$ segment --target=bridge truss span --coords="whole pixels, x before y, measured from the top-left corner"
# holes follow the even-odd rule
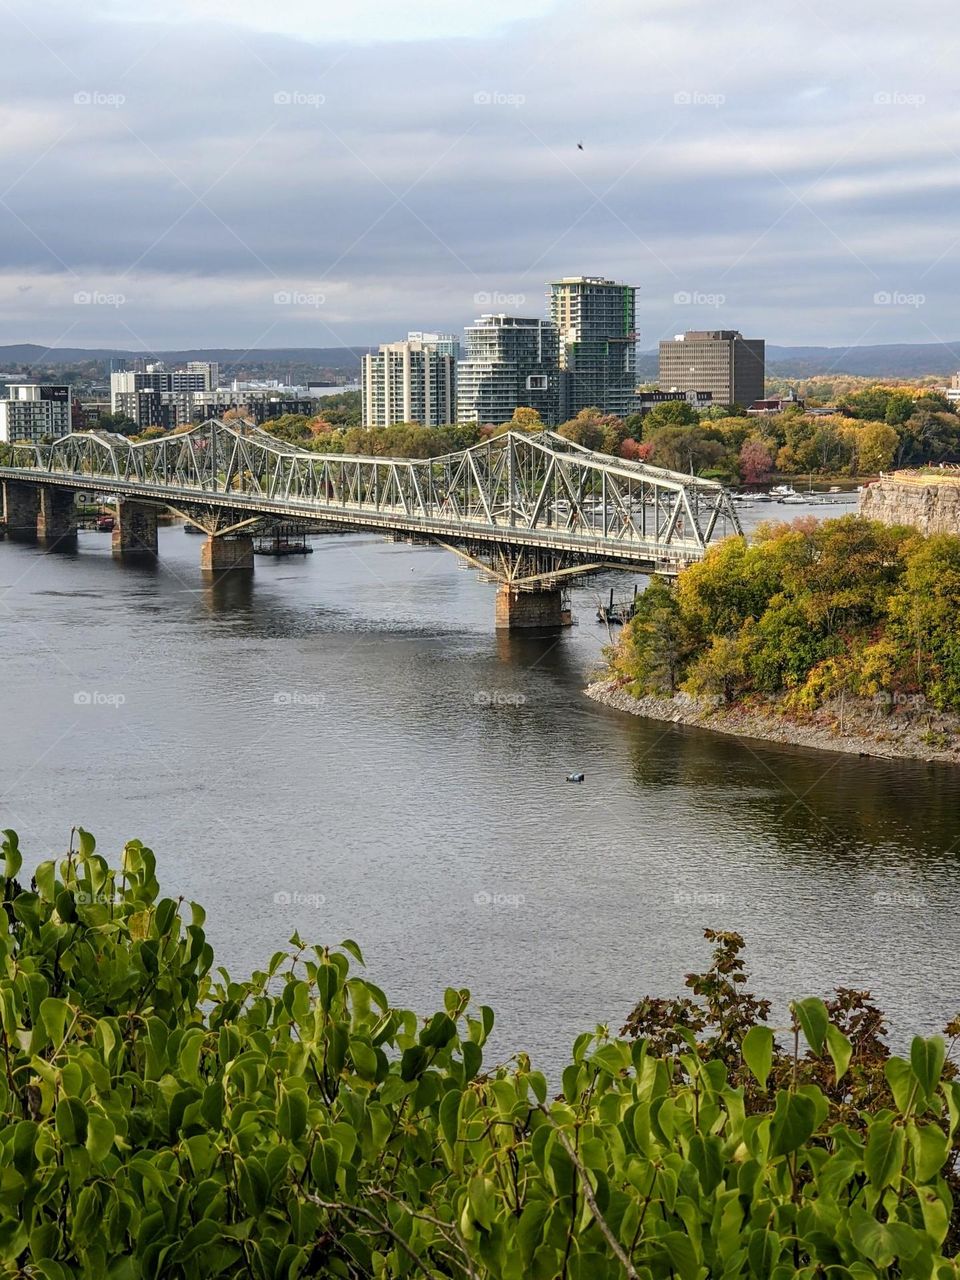
[[[433,541],[454,550],[498,581],[532,592],[567,578],[609,567],[671,573],[701,557],[712,539],[742,531],[728,491],[714,482],[594,452],[547,430],[533,435],[507,432],[460,452],[424,460],[320,453],[283,442],[249,423],[215,421],[140,443],[107,432],[74,433],[49,444],[11,446],[0,479],[99,492],[169,507],[200,523],[212,537],[276,520],[377,531],[390,536]]]

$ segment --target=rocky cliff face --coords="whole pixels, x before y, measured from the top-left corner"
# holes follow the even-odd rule
[[[914,527],[925,534],[945,533],[960,534],[960,476],[957,481],[944,481],[925,484],[920,480],[910,481],[889,477],[868,486],[860,495],[859,511],[861,515],[891,525],[905,525]]]

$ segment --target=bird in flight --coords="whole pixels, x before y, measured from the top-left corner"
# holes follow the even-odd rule
[[[584,150],[583,144],[582,142],[578,142],[577,144],[577,148],[582,151]]]

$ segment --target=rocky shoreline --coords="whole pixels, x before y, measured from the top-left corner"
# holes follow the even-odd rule
[[[850,700],[829,703],[809,715],[788,714],[779,709],[775,700],[726,707],[717,700],[697,699],[681,692],[671,697],[644,696],[637,698],[615,679],[598,679],[586,687],[585,692],[592,700],[622,712],[656,720],[682,724],[725,734],[854,755],[960,764],[960,716],[930,710],[915,699],[885,702]]]

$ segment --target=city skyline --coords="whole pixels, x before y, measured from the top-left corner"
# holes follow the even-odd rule
[[[371,23],[370,5],[331,18],[294,3],[277,12],[213,1],[188,9],[169,0],[145,18],[125,0],[113,0],[88,16],[56,3],[10,8],[0,134],[0,342],[155,350],[177,346],[275,347],[375,345],[417,322],[448,331],[482,311],[543,316],[545,283],[573,271],[635,282],[641,350],[685,329],[735,327],[799,346],[954,341],[960,336],[953,314],[960,248],[947,209],[958,180],[954,139],[957,109],[945,72],[954,43],[943,3],[924,0],[906,37],[898,10],[855,3],[839,11],[822,3],[775,15],[751,2],[713,23],[706,3],[649,4],[640,15],[618,0],[584,8],[541,1],[517,13],[500,3],[479,14],[452,14],[428,0]],[[574,49],[582,74],[560,76]]]

